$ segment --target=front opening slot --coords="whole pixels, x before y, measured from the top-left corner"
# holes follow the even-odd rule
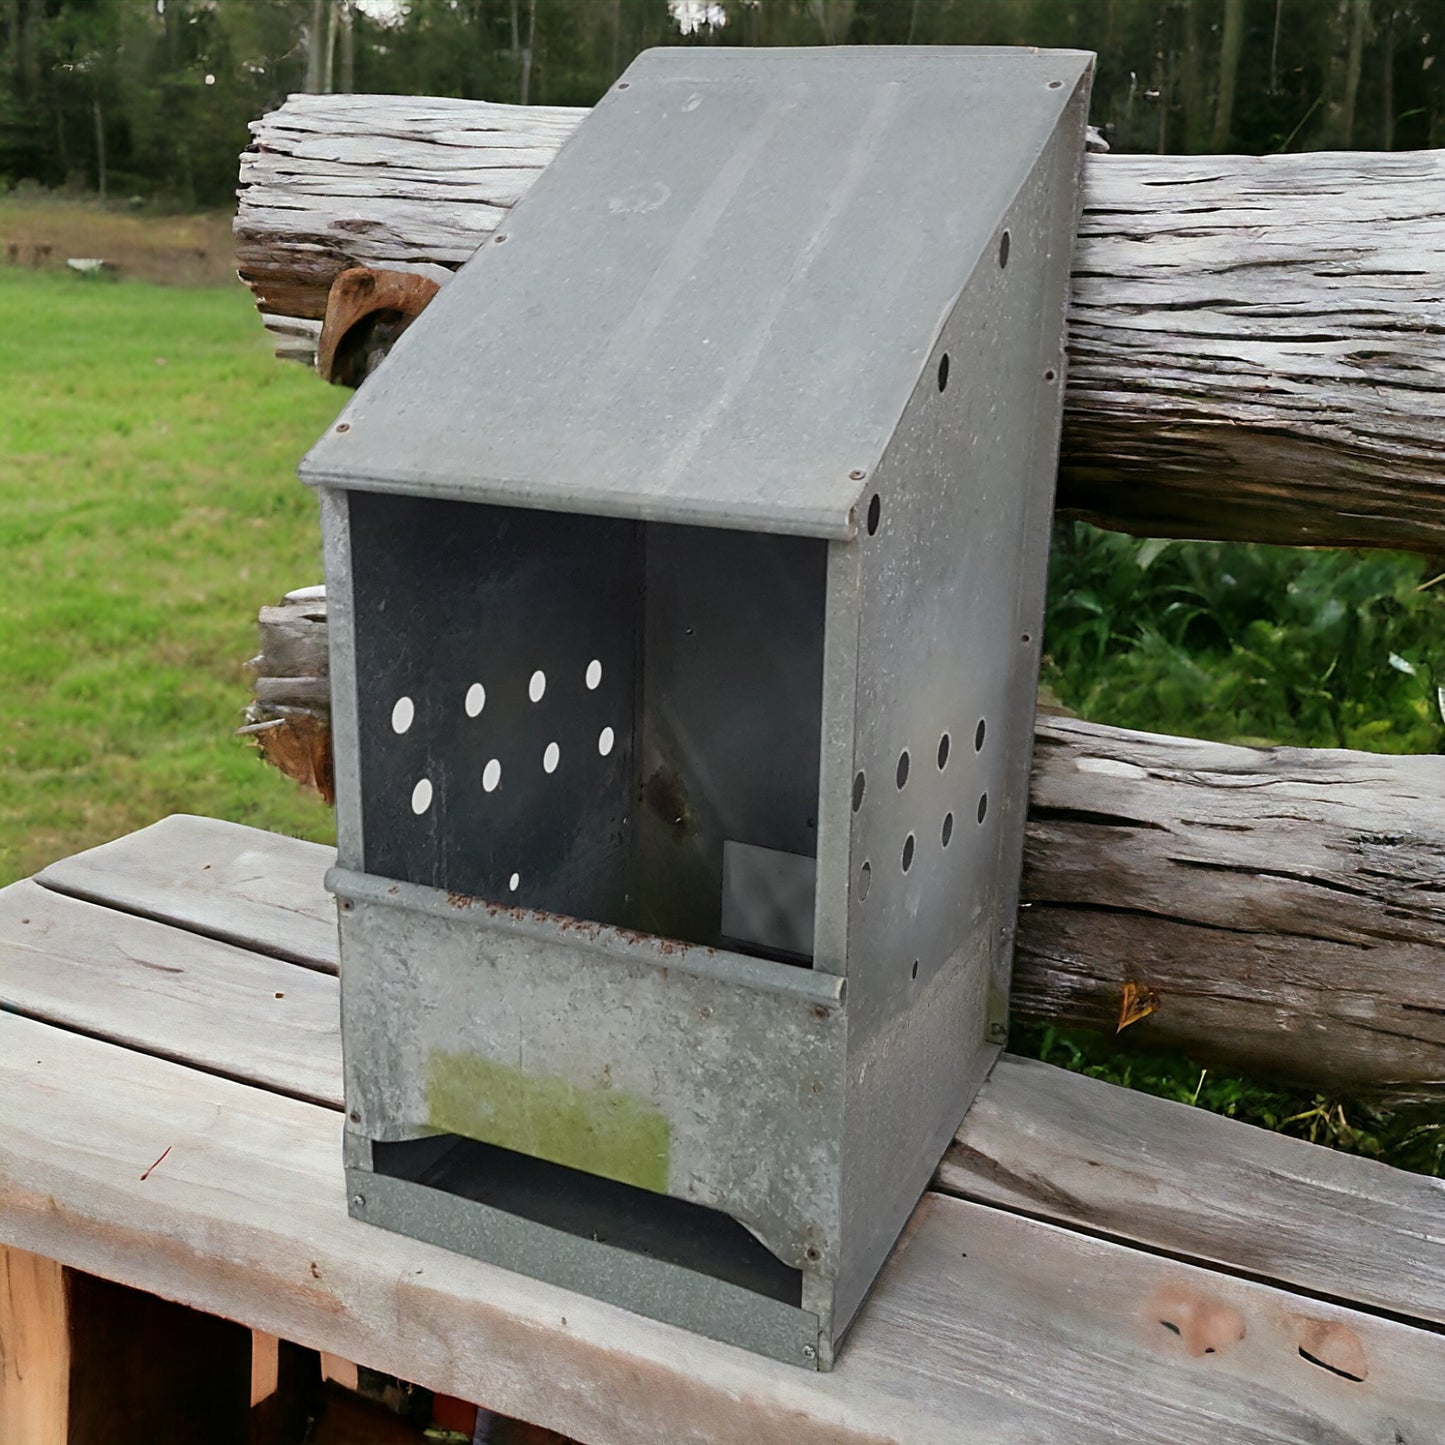
[[[773,1256],[745,1227],[720,1211],[458,1136],[435,1136],[415,1141],[373,1144],[374,1171],[442,1191],[554,1229],[698,1272],[793,1307],[801,1307],[802,1273]]]

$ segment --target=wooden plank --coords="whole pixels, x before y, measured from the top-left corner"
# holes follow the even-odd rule
[[[0,1014],[0,1239],[317,1347],[601,1445],[655,1441],[845,1442],[1063,1442],[1124,1436],[1191,1445],[1435,1439],[1445,1426],[1445,1336],[1147,1255],[968,1202],[928,1195],[854,1329],[835,1373],[814,1376],[383,1231],[347,1217],[335,1114],[14,1016]],[[145,1166],[169,1146],[163,1166]]]
[[[217,820],[177,813],[142,830],[50,865],[36,879],[54,891],[144,917],[168,922],[199,934],[335,973],[337,957],[335,904],[321,886],[322,875],[334,860],[334,849]]]
[[[1445,376],[1445,151],[1392,154],[1320,153],[1260,157],[1088,156],[1076,251],[1059,506],[1110,527],[1151,535],[1230,538],[1319,545],[1372,545],[1445,553],[1445,435],[1438,423]],[[461,265],[522,196],[585,113],[428,98],[296,96],[252,125],[254,143],[242,157],[236,234],[239,267],[267,318],[322,318],[330,282],[347,266]],[[287,355],[306,355],[306,343],[289,320],[280,344]]]
[[[1037,1063],[1005,1056],[985,1084],[938,1176],[939,1188],[1082,1228],[1098,1230],[1200,1261],[1222,1264],[1315,1293],[1349,1300],[1413,1318],[1445,1323],[1445,1183],[1337,1153]],[[192,964],[191,940],[179,933],[151,941],[153,960],[186,969],[180,973],[150,970],[145,977],[149,991],[180,995],[141,1011],[113,1000],[125,990],[97,972],[86,989],[89,1031],[110,1038],[108,1017],[124,1019],[128,1045],[165,1056],[175,1050],[176,1010],[205,985]],[[280,1087],[341,1106],[336,997],[330,986],[293,997],[297,1033],[308,1050]],[[218,975],[204,1025],[188,1043],[188,1056],[214,1072],[234,1074],[255,1030],[249,1014],[235,1025],[225,1000],[248,997],[244,986]],[[254,833],[243,849],[252,862],[242,885],[264,906],[265,876],[293,865],[292,841]],[[133,837],[131,849],[109,844],[117,891],[129,897],[128,871],[152,872],[145,855],[166,833],[159,825]],[[26,987],[29,1013],[65,1022],[70,991],[51,1000],[45,982],[65,970],[48,967]],[[5,941],[15,930],[0,893],[0,988],[6,988]],[[212,857],[216,849],[198,820],[185,820],[192,847]],[[237,963],[234,950],[208,957],[208,966],[223,974]],[[188,889],[170,904],[183,923]],[[235,843],[238,829],[217,824],[218,835]],[[318,871],[311,884],[322,899]]]
[[[321,1384],[321,1377],[316,1352],[262,1331],[252,1330],[251,1335],[251,1377],[247,1445],[299,1445],[306,1437],[308,1418],[314,1414]]]
[[[0,891],[0,985],[6,1008],[212,1071],[340,1108],[341,1091],[336,983],[330,976],[161,924],[62,896],[26,879]]]
[[[1416,1175],[1029,1060],[1006,1055],[993,1070],[939,1169],[934,1187],[965,1198],[1007,1207],[1325,1295],[1445,1326],[1445,1180]]]
[[[0,1244],[0,1442],[14,1442],[18,1445],[67,1445],[69,1434],[68,1400],[70,1371],[68,1316],[63,1267],[52,1259]]]

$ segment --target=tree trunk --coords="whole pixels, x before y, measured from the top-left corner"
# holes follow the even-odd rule
[[[107,164],[104,122],[101,103],[98,94],[93,99],[93,112],[96,156],[97,188],[99,199],[103,206],[107,198]]]
[[[526,42],[521,54],[519,84],[519,104],[525,106],[529,104],[535,37],[537,0],[528,0],[528,21]]]
[[[307,92],[315,94],[322,91],[325,14],[325,0],[312,0],[310,24],[306,34],[306,52],[307,58],[305,86]]]
[[[341,29],[341,68],[340,91],[349,94],[355,91],[355,26],[352,0],[339,0]]]
[[[1224,151],[1229,142],[1244,26],[1244,0],[1225,0],[1224,18],[1220,52],[1219,77],[1211,145],[1216,152]]]
[[[1259,750],[1122,730],[1060,717],[1038,720],[1012,1006],[1018,1016],[1113,1032],[1127,998],[1153,1008],[1127,1032],[1143,1045],[1332,1092],[1383,1092],[1401,1100],[1445,1093],[1445,808],[1445,759],[1292,748]],[[251,730],[267,759],[326,797],[331,785],[325,599],[302,595],[262,613]]]
[[[1135,534],[1321,545],[1393,547],[1445,556],[1445,152],[1217,157],[1088,156],[1085,171],[1085,205],[1075,255],[1059,502],[1062,511]],[[252,126],[256,144],[242,159],[237,245],[239,267],[283,353],[311,360],[331,281],[353,264],[444,273],[462,264],[530,186],[585,112],[427,98],[299,96]]]

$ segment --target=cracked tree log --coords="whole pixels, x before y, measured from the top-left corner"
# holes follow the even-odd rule
[[[1145,535],[1391,547],[1445,556],[1445,151],[1409,153],[1329,153],[1262,157],[1088,156],[1084,208],[1074,265],[1070,353],[1059,492],[1061,509],[1109,527]],[[442,280],[465,261],[531,185],[586,111],[433,98],[299,95],[252,126],[254,142],[242,158],[236,236],[239,267],[282,354],[311,361],[332,280],[351,265],[418,271]]]
[[[1127,731],[1071,719],[1039,718],[1012,1000],[1016,1016],[1112,1032],[1127,996],[1152,1009],[1127,1031],[1137,1044],[1335,1093],[1375,1093],[1402,1101],[1445,1093],[1445,757],[1396,757],[1345,751],[1285,748],[1262,750]],[[251,727],[268,759],[313,789],[329,772],[325,602],[306,588],[277,607],[263,609]]]

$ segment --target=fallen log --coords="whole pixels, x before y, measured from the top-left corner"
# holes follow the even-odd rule
[[[1062,511],[1135,534],[1319,545],[1389,547],[1445,554],[1445,153],[1330,153],[1262,157],[1088,156],[1084,207],[1075,260],[1059,504]],[[586,111],[431,98],[304,95],[253,124],[253,144],[242,158],[236,233],[238,264],[282,355],[311,361],[334,277],[353,265],[416,271],[440,280],[463,263],[531,185]]]
[[[1141,1045],[1337,1093],[1378,1093],[1402,1101],[1445,1093],[1445,811],[1445,759],[1292,748],[1254,749],[1135,732],[1064,718],[1039,719],[1012,998],[1015,1016],[1112,1032],[1127,1001],[1143,1016],[1128,1032]],[[310,787],[330,773],[325,601],[309,588],[262,612],[251,727],[269,759]]]

